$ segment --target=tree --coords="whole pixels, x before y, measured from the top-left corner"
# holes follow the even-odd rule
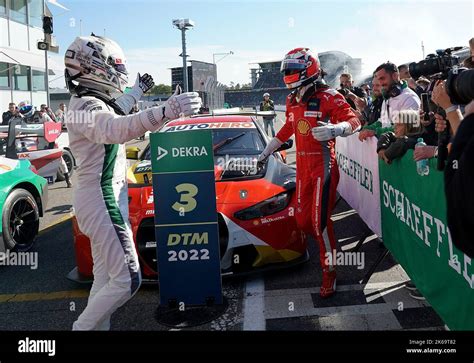
[[[148,93],[148,94],[153,95],[170,95],[172,94],[172,90],[171,86],[163,84],[158,84],[160,85],[155,85]]]

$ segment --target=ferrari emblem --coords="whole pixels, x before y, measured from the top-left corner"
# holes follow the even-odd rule
[[[304,136],[308,136],[310,131],[311,127],[308,121],[307,121],[303,119],[299,120],[297,125],[297,129],[300,134]]]
[[[243,199],[247,199],[248,195],[248,191],[246,190],[240,190],[240,198]]]

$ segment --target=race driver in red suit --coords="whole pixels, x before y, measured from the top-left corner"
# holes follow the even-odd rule
[[[336,279],[335,262],[332,258],[336,249],[336,242],[332,223],[330,218],[335,202],[339,173],[335,157],[335,137],[340,136],[349,136],[360,129],[360,122],[343,96],[325,84],[321,76],[321,69],[318,57],[312,54],[308,48],[298,48],[289,52],[283,60],[281,68],[286,86],[294,91],[286,98],[286,123],[258,158],[260,164],[294,134],[296,141],[297,189],[297,204],[296,217],[299,228],[314,237],[319,244],[320,258],[323,273],[320,294],[323,298],[334,294],[336,290]]]

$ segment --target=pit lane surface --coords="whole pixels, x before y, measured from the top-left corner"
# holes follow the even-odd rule
[[[310,261],[298,267],[240,278],[225,279],[223,283],[224,293],[229,302],[229,307],[225,314],[213,322],[192,329],[195,330],[414,330],[419,329],[442,330],[444,324],[428,303],[412,299],[403,285],[409,278],[390,255],[381,263],[366,286],[359,283],[383,250],[375,235],[366,238],[360,251],[364,253],[364,267],[360,269],[355,266],[338,266],[338,292],[334,297],[324,300],[320,299],[318,294],[321,281],[318,249],[313,239],[309,243]],[[34,270],[27,266],[0,266],[0,330],[70,330],[74,321],[86,305],[89,286],[77,284],[66,279],[67,273],[75,266],[70,215],[72,200],[71,190],[66,188],[63,181],[51,187],[46,215],[41,222],[41,232],[33,251],[38,253],[38,267]],[[112,320],[112,330],[169,330],[170,328],[157,323],[154,317],[159,300],[159,291],[157,285],[144,285],[133,299],[117,311]],[[338,249],[344,251],[354,247],[365,231],[365,225],[354,210],[341,200],[333,212],[335,231],[339,244]],[[295,165],[294,149],[288,152],[288,164]],[[281,128],[283,115],[279,114],[276,128]],[[139,141],[132,141],[132,145],[144,146]]]

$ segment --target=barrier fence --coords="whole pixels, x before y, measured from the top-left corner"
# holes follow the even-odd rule
[[[376,138],[361,143],[355,135],[345,139],[338,137],[336,149],[341,178],[338,190],[340,194],[372,230],[376,234],[383,237],[384,244],[407,273],[413,282],[451,330],[474,330],[474,268],[471,264],[471,259],[453,245],[447,226],[443,173],[436,170],[436,160],[430,159],[430,173],[426,176],[417,175],[412,149],[403,158],[394,160],[390,166],[379,160],[376,153]]]

